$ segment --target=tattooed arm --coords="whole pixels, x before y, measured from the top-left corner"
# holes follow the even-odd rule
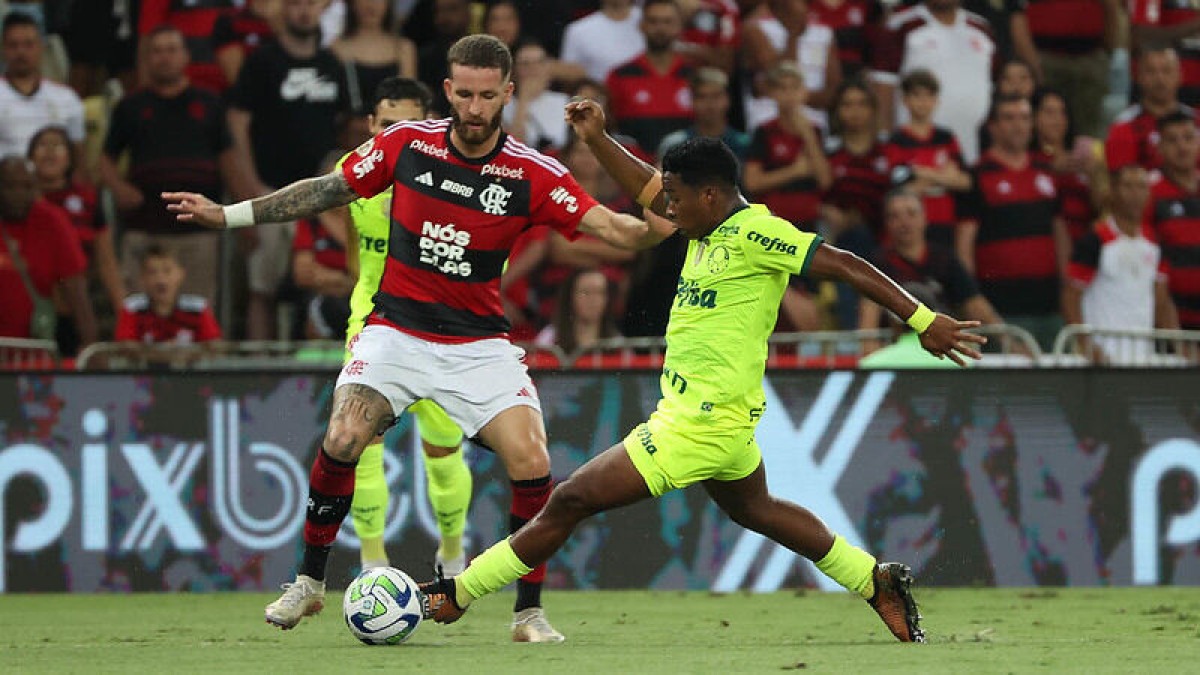
[[[351,188],[340,169],[323,176],[301,180],[250,202],[255,223],[287,222],[301,218],[314,216],[327,209],[348,204],[359,197]],[[175,213],[178,221],[195,223],[209,228],[222,229],[228,227],[223,206],[213,202],[203,195],[185,192],[164,192],[161,196],[167,203],[167,209]]]

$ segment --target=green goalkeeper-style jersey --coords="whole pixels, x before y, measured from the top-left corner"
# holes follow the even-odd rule
[[[775,327],[780,302],[791,275],[804,273],[821,239],[818,235],[798,230],[789,221],[773,216],[764,205],[754,204],[736,211],[704,239],[690,241],[666,332],[667,349],[660,383],[663,397],[657,411],[671,420],[686,423],[746,425],[756,423],[764,407],[763,378],[767,355],[767,339]]]
[[[390,212],[392,195],[391,187],[374,197],[356,199],[348,205],[354,228],[357,233],[359,261],[359,275],[350,299],[351,312],[347,330],[348,339],[360,332],[374,307],[373,297],[379,289],[387,257],[391,218]],[[343,157],[337,164],[338,171],[347,157]]]

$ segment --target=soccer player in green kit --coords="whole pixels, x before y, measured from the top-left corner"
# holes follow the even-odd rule
[[[419,400],[407,409],[416,416],[422,441],[429,497],[438,524],[440,540],[435,560],[447,575],[461,572],[467,563],[462,538],[473,487],[471,474],[461,451],[462,432],[439,405],[429,400]],[[358,279],[350,299],[351,315],[347,329],[347,345],[351,344],[364,326],[367,317],[374,309],[373,297],[378,290],[387,255],[392,193],[390,189],[370,198],[359,198],[347,206],[354,227],[348,228],[347,249],[351,271],[357,271]],[[361,560],[364,567],[386,566],[388,561],[383,541],[389,494],[384,474],[382,436],[366,447],[357,463],[351,514],[361,545]],[[391,77],[381,82],[376,90],[373,112],[368,118],[370,133],[374,135],[399,121],[425,119],[432,99],[430,92],[422,83],[407,78]]]
[[[631,156],[605,133],[603,112],[592,100],[568,104],[567,119],[605,168],[638,203],[667,218],[690,240],[667,330],[667,349],[661,380],[662,396],[656,411],[620,443],[590,460],[555,488],[545,508],[523,528],[475,558],[463,574],[421,584],[426,616],[442,624],[458,620],[472,602],[505,586],[549,558],[563,545],[576,526],[587,517],[700,482],[716,504],[737,522],[814,561],[818,569],[868,602],[899,641],[924,642],[907,565],[881,562],[830,531],[818,517],[804,507],[770,496],[754,431],[766,403],[762,386],[767,351],[765,343],[775,324],[779,304],[790,274],[809,274],[843,281],[910,323],[928,352],[963,365],[963,357],[980,358],[976,347],[986,340],[965,330],[979,325],[932,312],[868,263],[773,215],[762,205],[748,204],[737,188],[738,164],[732,152],[717,139],[694,138],[665,154],[662,173]]]

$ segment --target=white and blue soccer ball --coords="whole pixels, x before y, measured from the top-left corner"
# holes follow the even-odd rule
[[[389,567],[378,567],[364,570],[349,586],[344,594],[343,605],[345,621],[351,633],[362,642],[369,645],[396,645],[404,642],[413,634],[421,622],[423,616],[419,590],[414,580],[401,570]]]

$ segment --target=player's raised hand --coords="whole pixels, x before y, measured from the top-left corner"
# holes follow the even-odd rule
[[[577,136],[586,142],[590,142],[601,138],[605,131],[605,116],[602,107],[595,101],[589,99],[571,100],[565,107],[564,114],[566,121],[570,124]]]
[[[940,358],[949,358],[960,366],[966,366],[963,356],[976,360],[980,359],[981,355],[975,345],[984,345],[988,338],[967,331],[980,325],[980,321],[960,321],[939,312],[927,330],[919,335],[921,345],[930,353]]]
[[[213,202],[203,195],[189,192],[162,192],[161,197],[167,204],[167,210],[176,214],[177,221],[196,224],[215,229],[224,229],[226,225],[225,217],[222,206]]]

